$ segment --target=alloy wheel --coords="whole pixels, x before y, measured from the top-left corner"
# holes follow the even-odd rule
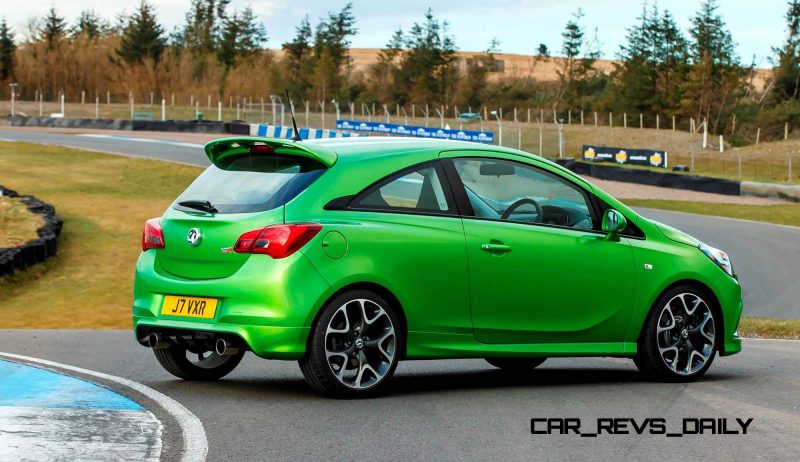
[[[325,357],[329,368],[340,383],[351,389],[367,389],[379,384],[391,369],[396,356],[397,338],[392,320],[385,309],[372,300],[359,298],[349,301],[338,308],[329,321],[325,334]]]
[[[665,304],[660,313],[656,333],[659,353],[666,366],[675,373],[683,376],[687,376],[697,373],[709,362],[714,352],[716,328],[712,312],[708,304],[698,295],[691,293],[682,293],[673,297]]]

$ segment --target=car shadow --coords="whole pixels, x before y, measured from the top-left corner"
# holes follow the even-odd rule
[[[655,386],[681,386],[685,384],[662,384],[651,382],[632,366],[614,364],[604,367],[548,367],[544,365],[539,368],[522,373],[513,373],[488,366],[484,369],[455,370],[451,369],[417,371],[405,369],[400,371],[389,381],[380,397],[398,397],[442,392],[561,387],[607,385],[651,384]],[[301,376],[293,377],[269,377],[269,369],[249,372],[247,377],[235,374],[216,382],[187,382],[178,380],[160,381],[156,383],[161,391],[168,392],[173,391],[184,392],[188,390],[209,392],[216,396],[234,396],[238,399],[297,399],[301,400],[323,398],[308,386]],[[706,382],[726,381],[737,377],[725,371],[716,372],[712,370],[700,380]]]

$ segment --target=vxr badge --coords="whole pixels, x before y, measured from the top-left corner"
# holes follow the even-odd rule
[[[192,246],[196,246],[200,243],[202,236],[201,231],[197,228],[191,228],[187,236],[187,240]]]

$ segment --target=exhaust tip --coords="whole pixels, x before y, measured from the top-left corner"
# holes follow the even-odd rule
[[[233,355],[239,353],[239,348],[237,348],[227,339],[221,337],[216,340],[215,345],[215,351],[218,355],[223,356]]]
[[[170,343],[165,340],[159,333],[155,332],[150,334],[147,338],[147,343],[150,348],[155,349],[164,349],[169,347]]]

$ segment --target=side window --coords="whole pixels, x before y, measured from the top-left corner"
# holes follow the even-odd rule
[[[351,204],[351,208],[361,208],[383,210],[394,210],[437,212],[449,212],[450,208],[441,179],[439,167],[431,164],[427,164],[416,170],[406,171],[394,175],[361,193]]]
[[[502,220],[543,224],[582,229],[592,229],[594,225],[590,207],[585,193],[576,186],[557,176],[520,163],[498,159],[478,158],[460,158],[454,160],[455,167],[465,187],[467,196],[476,217]]]

